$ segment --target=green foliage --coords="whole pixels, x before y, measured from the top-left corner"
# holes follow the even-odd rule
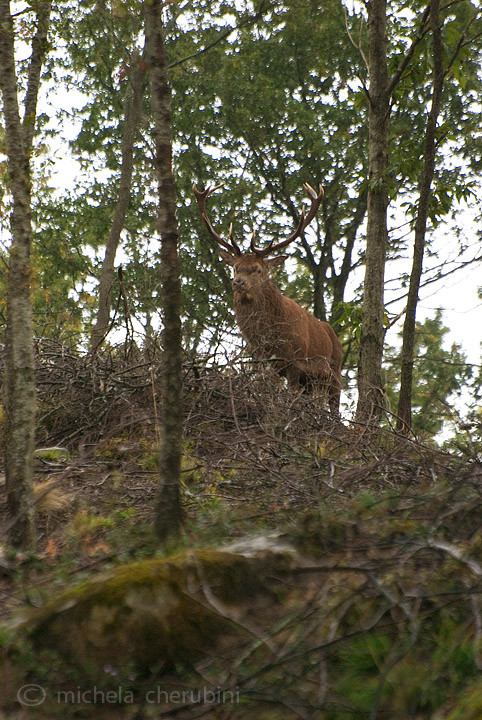
[[[211,215],[224,234],[232,221],[239,241],[255,228],[261,242],[284,237],[300,215],[303,182],[323,183],[326,192],[320,216],[293,251],[298,261],[296,277],[290,279],[288,291],[319,316],[338,322],[349,277],[363,260],[360,234],[365,214],[367,183],[367,72],[357,44],[366,55],[367,23],[336,0],[320,3],[309,0],[273,4],[264,0],[251,7],[227,0],[196,0],[184,6],[169,2],[164,9],[173,96],[174,139],[184,284],[184,344],[189,352],[216,347],[232,324],[229,275],[207,237],[192,196],[191,185],[225,181],[225,189],[212,197]],[[89,327],[96,309],[95,281],[112,219],[119,181],[124,100],[136,54],[142,51],[142,14],[139,2],[74,3],[70,1],[54,6],[52,48],[43,79],[52,91],[64,87],[78,91],[75,108],[59,107],[58,98],[39,121],[40,134],[35,159],[34,219],[36,223],[34,308],[39,333],[74,342]],[[434,228],[454,209],[454,202],[474,198],[481,152],[478,135],[480,22],[470,1],[442,8],[444,53],[447,74],[438,133],[438,161],[430,219]],[[391,9],[389,20],[389,72],[396,73],[408,48],[416,41],[416,50],[395,88],[391,122],[392,138],[388,182],[393,200],[399,202],[412,222],[423,151],[423,135],[431,84],[430,33],[420,31],[424,6],[415,1]],[[146,335],[158,326],[159,261],[154,223],[150,104],[146,91],[134,151],[133,193],[122,239],[122,261],[129,309]],[[77,172],[73,188],[53,187],[49,157],[60,135],[68,136]],[[19,18],[18,33],[32,34],[31,17]],[[120,302],[112,326],[120,328],[125,320],[125,305]],[[396,256],[400,244],[394,237],[389,251]],[[121,296],[117,280],[113,288],[114,302]]]
[[[438,309],[433,318],[428,318],[422,323],[416,323],[415,339],[412,406],[414,410],[413,417],[413,428],[415,433],[427,437],[432,437],[437,434],[448,420],[455,419],[451,404],[456,397],[460,397],[472,374],[471,366],[467,364],[466,357],[459,345],[455,343],[448,349],[444,347],[444,338],[449,330],[442,323],[442,310]],[[392,408],[396,407],[399,375],[399,358],[397,349],[389,349],[386,354],[386,376],[387,380],[386,391]]]
[[[482,365],[478,365],[477,371],[467,389],[471,399],[468,406],[468,411],[462,422],[457,423],[454,434],[446,443],[447,449],[460,453],[469,458],[475,457],[482,458]]]
[[[191,197],[190,186],[194,178],[200,184],[226,181],[225,189],[211,199],[212,214],[217,226],[225,232],[232,220],[239,241],[254,228],[261,242],[283,237],[297,220],[302,202],[302,183],[307,182],[325,185],[324,224],[312,224],[306,250],[298,251],[310,277],[318,265],[325,306],[335,294],[333,267],[335,257],[350,256],[352,248],[348,239],[364,178],[364,144],[367,131],[346,81],[359,59],[355,50],[345,43],[346,33],[342,8],[334,1],[319,6],[309,2],[263,7],[256,18],[248,16],[227,2],[219,12],[229,7],[232,25],[238,28],[224,43],[220,42],[204,54],[201,49],[222,34],[212,16],[211,35],[204,40],[184,31],[185,18],[179,21],[179,33],[170,47],[174,63],[199,52],[197,56],[172,69],[176,133],[181,143],[178,159],[178,182],[182,192]],[[181,208],[180,219],[191,252],[185,255],[185,270],[192,268],[193,277],[210,257],[216,258],[206,240],[194,204]],[[221,287],[224,295],[226,286],[225,277],[216,264],[216,277],[201,279],[200,292],[185,300],[189,316],[195,316],[194,302],[204,304],[202,295]],[[189,9],[203,18],[195,27],[202,27],[213,11],[209,3],[200,3]],[[320,56],[319,48],[338,43],[344,47],[345,56],[335,59],[331,53]],[[308,304],[312,305],[312,290],[307,283]],[[346,279],[340,277],[339,282],[341,297]],[[315,299],[315,309],[322,314],[320,302]]]
[[[474,655],[474,646],[465,629],[462,618],[455,621],[447,614],[442,613],[438,624],[433,627],[431,633],[427,628],[415,645],[409,634],[395,647],[393,637],[389,632],[373,631],[348,643],[337,656],[336,667],[338,679],[335,684],[339,696],[344,698],[351,709],[345,715],[343,710],[335,712],[328,717],[338,720],[342,718],[369,717],[375,708],[391,708],[391,718],[401,718],[419,715],[425,718],[463,692],[468,678],[476,676],[477,672]],[[422,658],[431,658],[428,662]]]

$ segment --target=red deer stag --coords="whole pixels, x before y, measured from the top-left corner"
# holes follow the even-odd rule
[[[233,283],[234,309],[238,326],[253,355],[261,359],[272,359],[277,372],[286,378],[291,387],[318,387],[327,391],[330,410],[337,415],[339,406],[342,346],[333,329],[327,322],[321,321],[301,307],[293,300],[283,295],[270,277],[270,269],[279,266],[287,256],[283,255],[268,259],[268,255],[285,247],[299,237],[316,215],[324,194],[320,184],[319,194],[306,183],[304,187],[310,199],[311,206],[306,217],[304,207],[298,226],[290,236],[281,242],[273,244],[273,239],[265,248],[257,248],[254,243],[255,232],[251,240],[250,251],[244,254],[234,240],[232,224],[229,233],[229,242],[223,239],[214,229],[206,212],[206,198],[222,186],[210,187],[203,191],[193,188],[203,220],[210,234],[223,249],[219,249],[220,256],[234,271]]]

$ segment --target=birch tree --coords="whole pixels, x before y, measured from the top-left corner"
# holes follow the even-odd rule
[[[36,539],[34,510],[32,502],[34,433],[35,427],[35,378],[31,300],[31,272],[30,257],[32,240],[30,159],[37,115],[37,102],[43,61],[47,50],[47,35],[52,4],[47,0],[41,0],[35,4],[36,26],[27,74],[27,88],[23,104],[23,120],[20,116],[19,89],[14,52],[15,36],[13,15],[8,0],[0,0],[0,86],[2,94],[8,171],[12,204],[10,219],[11,243],[8,260],[7,317],[4,389],[5,421],[5,467],[8,507],[14,522],[11,529],[11,539],[14,544],[26,548],[33,547]]]

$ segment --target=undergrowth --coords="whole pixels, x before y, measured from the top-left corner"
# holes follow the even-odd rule
[[[274,595],[270,641],[236,654],[223,666],[221,650],[210,662],[225,679],[240,689],[241,699],[236,705],[207,707],[205,715],[215,718],[321,718],[331,720],[427,718],[433,720],[462,718],[458,708],[472,696],[474,708],[482,692],[476,682],[482,668],[482,519],[482,469],[476,455],[469,457],[384,430],[373,430],[329,416],[319,398],[289,392],[268,370],[240,363],[223,367],[187,363],[184,378],[184,438],[181,483],[184,517],[181,538],[159,548],[152,527],[157,487],[158,424],[156,353],[127,358],[112,351],[90,362],[44,343],[38,352],[39,400],[38,447],[61,447],[66,452],[40,455],[36,460],[36,483],[52,483],[38,502],[39,549],[36,555],[25,557],[4,549],[0,594],[4,626],[0,626],[0,642],[8,648],[11,638],[10,621],[28,605],[41,606],[61,592],[133,561],[167,557],[174,551],[222,548],[264,536],[268,553],[271,541],[287,543],[307,564],[276,578],[281,585]],[[27,643],[17,651],[17,671],[24,681],[60,673],[56,661],[40,672],[40,658]],[[118,717],[155,718],[155,707],[120,708]],[[201,708],[194,706],[174,709],[162,717],[193,718]],[[84,708],[84,717],[110,717],[106,707]],[[26,711],[15,702],[4,709],[8,720]],[[267,613],[254,603],[251,610],[253,624]],[[75,675],[75,683],[81,687],[86,677]],[[183,673],[192,680],[193,667]],[[196,672],[208,673],[208,663]]]

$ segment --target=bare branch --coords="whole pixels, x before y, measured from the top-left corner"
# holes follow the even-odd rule
[[[359,52],[368,74],[369,72],[369,65],[368,60],[363,50],[362,45],[362,32],[364,20],[363,15],[361,15],[360,30],[360,36],[359,41],[360,42],[356,43],[353,37],[349,28],[348,21],[348,12],[346,7],[344,7],[345,23],[346,30],[350,41],[357,51]]]

